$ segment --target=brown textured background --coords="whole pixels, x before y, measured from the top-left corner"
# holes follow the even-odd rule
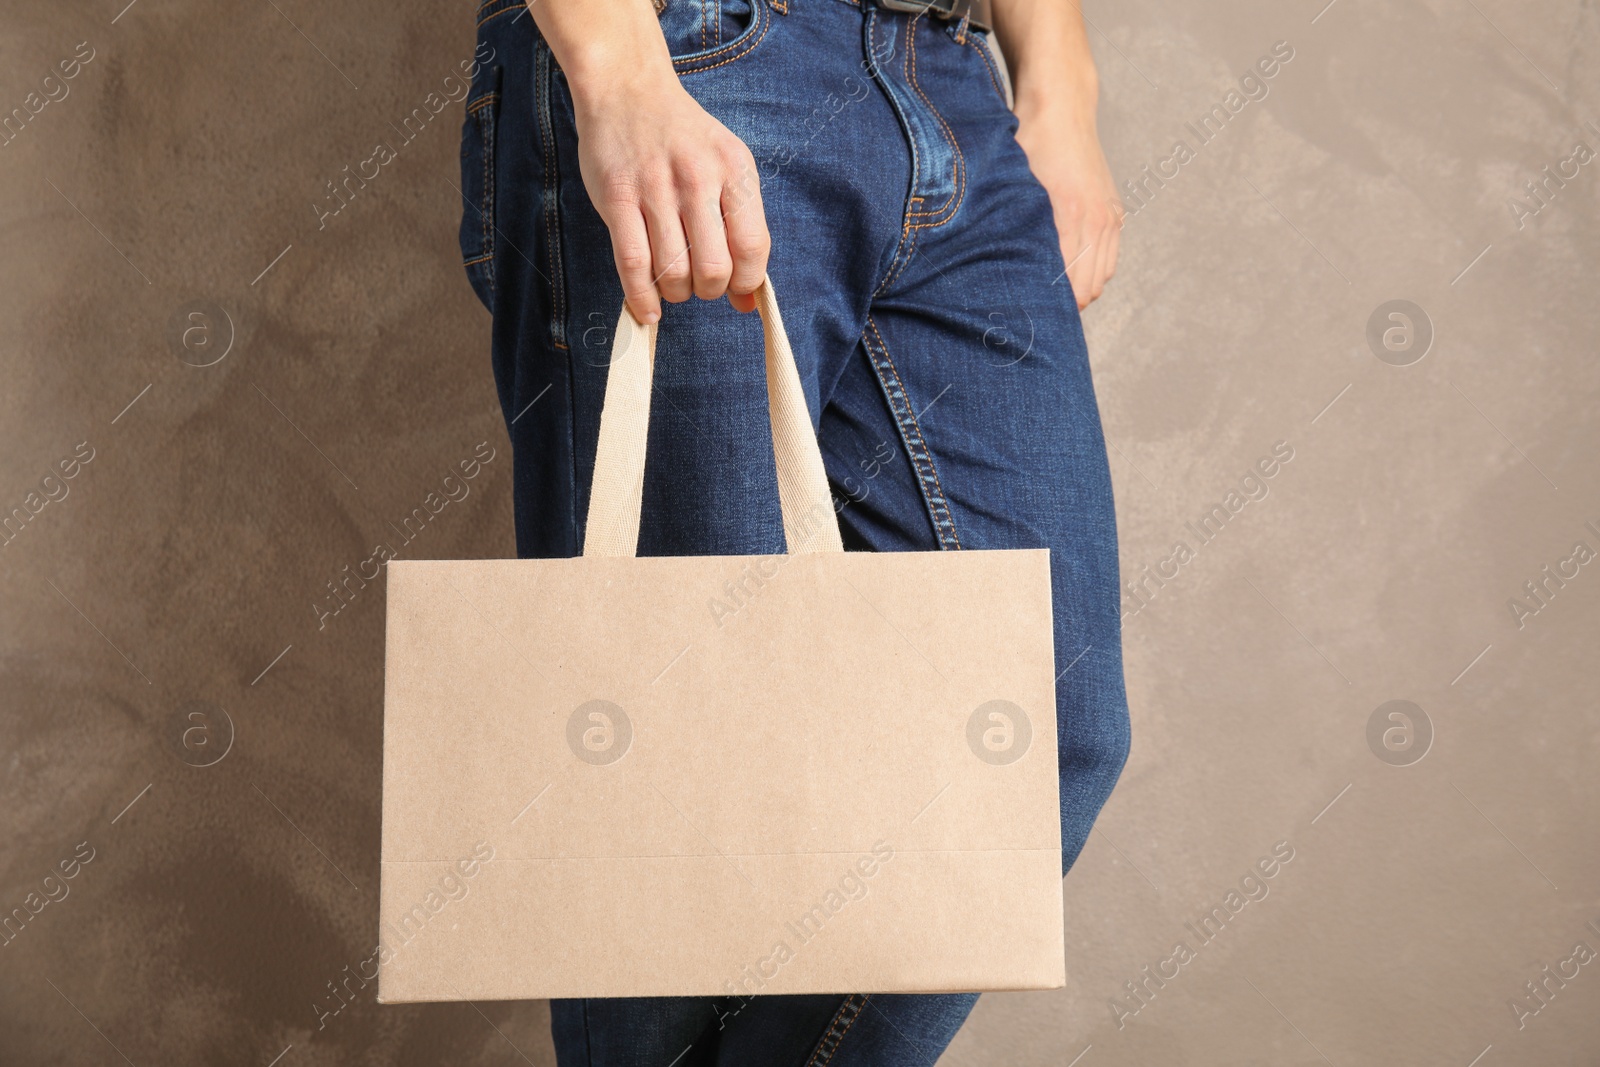
[[[986,996],[942,1062],[952,1065],[1592,1064],[1600,1060],[1600,959],[1582,967],[1521,1025],[1509,1002],[1582,943],[1600,950],[1598,562],[1587,565],[1519,630],[1507,600],[1600,527],[1596,271],[1600,161],[1585,166],[1520,228],[1508,201],[1581,142],[1599,148],[1600,16],[1593,2],[1137,2],[1088,7],[1103,78],[1102,129],[1118,179],[1139,177],[1279,39],[1295,59],[1127,223],[1119,277],[1086,320],[1110,440],[1128,577],[1157,564],[1278,440],[1295,459],[1125,625],[1136,751],[1066,890],[1070,985],[1059,992]],[[482,441],[497,451],[464,500],[444,507],[404,555],[511,556],[510,463],[487,367],[487,317],[467,289],[455,245],[459,104],[448,110],[321,232],[311,204],[473,49],[470,3],[99,0],[7,5],[0,35],[0,109],[8,113],[85,40],[95,57],[1,152],[0,504],[7,513],[83,441],[94,457],[0,554],[1,905],[16,908],[83,841],[95,856],[0,953],[0,1062],[7,1064],[549,1064],[548,1010],[538,1003],[349,1008],[316,1029],[324,984],[371,953],[376,918],[383,592],[373,584],[320,629],[313,605]],[[1377,360],[1365,337],[1369,315],[1393,298],[1419,303],[1436,333],[1426,358],[1403,368]],[[1419,704],[1435,735],[1423,760],[1394,767],[1368,749],[1367,719],[1392,698]],[[1186,930],[1281,840],[1295,856],[1209,945]],[[203,301],[223,310],[235,336],[225,359],[204,369],[180,362],[171,326]],[[180,740],[195,702],[225,709],[237,733],[213,767],[186,766]],[[1121,1026],[1110,1002],[1182,940],[1195,957]]]

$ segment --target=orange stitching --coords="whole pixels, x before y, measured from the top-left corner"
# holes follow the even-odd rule
[[[819,1062],[824,1066],[831,1061],[839,1043],[862,1013],[870,994],[861,995],[861,1005],[841,1032],[834,1033],[840,1018],[844,1014],[858,994],[851,994],[846,996],[839,1009],[830,1021],[828,1029],[804,1067],[813,1067],[819,1063],[817,1057],[822,1054],[822,1045],[830,1038],[836,1038],[834,1047],[827,1052],[827,1059]]]
[[[734,49],[739,49],[743,40],[755,31],[751,30],[740,38],[729,44],[708,53],[687,57],[673,61],[675,66],[680,63],[696,64],[715,57]],[[753,7],[757,20],[763,25],[758,36],[733,58],[739,58],[753,48],[765,34],[767,28],[770,24],[770,19],[766,16],[764,6],[756,2]],[[683,72],[688,73],[697,72],[702,69],[712,69],[723,64],[719,63],[708,67],[694,67]]]
[[[492,92],[480,98],[467,108],[467,114],[474,114],[479,110],[491,103],[499,99],[499,94]]]
[[[880,295],[899,273],[904,265],[903,257],[908,257],[911,250],[913,228],[908,216],[904,221],[901,239],[897,244],[895,254],[886,275],[874,291],[874,296]],[[922,198],[913,196],[908,199],[910,204],[919,203]]]
[[[899,277],[909,265],[915,254],[917,241],[917,230],[921,228],[919,224],[912,223],[907,219],[903,233],[901,248],[892,267],[890,274],[884,281],[883,285],[880,289],[885,288]],[[912,199],[919,202],[923,198],[918,197]]]
[[[839,1035],[840,1042],[842,1043],[843,1038],[853,1026],[854,1022],[863,1014],[870,994],[861,995],[861,1003],[856,1012],[851,1018]]]
[[[484,17],[476,23],[479,28],[488,22],[518,8],[522,5],[516,3],[512,3],[502,9]],[[486,4],[479,8],[480,12],[490,4]],[[495,0],[490,0],[491,4]]]
[[[553,114],[549,97],[551,90],[550,59],[545,45],[542,71],[536,91],[541,140],[544,150],[544,188],[541,193],[549,199],[559,177],[554,162],[556,144],[553,129]],[[557,335],[564,320],[564,277],[558,264],[559,238],[558,196],[548,201],[544,212],[550,276],[552,314],[551,334]]]
[[[955,188],[950,199],[941,208],[929,213],[913,213],[918,216],[925,214],[936,216],[948,210],[950,214],[940,222],[919,224],[931,227],[943,224],[953,217],[964,197],[965,186],[964,177],[964,157],[948,124],[923,91],[916,78],[915,21],[921,14],[913,16],[912,25],[908,29],[909,46],[905,67],[909,83],[937,120],[955,154],[952,165]]]
[[[463,262],[463,266],[469,266],[478,264],[493,259],[492,252],[491,254],[472,259],[466,260]]]
[[[747,56],[760,42],[764,37],[771,23],[762,28],[759,36],[743,50],[725,60],[708,66],[688,68],[677,73],[685,75],[700,73],[733,63]]]
[[[972,35],[964,42],[974,49],[982,59],[988,71],[992,83],[1001,100],[1009,106],[1004,89],[999,81],[997,69],[986,45],[984,45],[978,35]]]
[[[483,198],[488,201],[488,211],[480,209],[480,215],[483,227],[482,248],[492,257],[494,249],[489,233],[490,227],[489,214],[494,208],[492,187],[490,183],[490,158],[493,142],[490,131],[494,114],[491,112],[486,119],[478,119],[483,143],[483,167],[484,171]],[[491,261],[488,272],[491,291],[495,289],[494,269]]]
[[[895,378],[896,385],[905,402],[907,413],[907,422],[915,434],[917,444],[932,476],[940,503],[937,510],[942,510],[952,538],[957,548],[961,547],[951,511],[923,432],[912,408],[908,393],[874,319],[869,315],[868,325],[876,338],[885,363]],[[929,515],[936,527],[936,539],[938,520],[936,515]],[[929,501],[930,512],[936,510]],[[912,456],[914,466],[917,459]]]

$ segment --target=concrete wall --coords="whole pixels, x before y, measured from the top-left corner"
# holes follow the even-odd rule
[[[1132,205],[1118,279],[1086,318],[1112,451],[1129,594],[1126,636],[1136,751],[1066,890],[1070,985],[1058,992],[986,996],[944,1060],[948,1065],[1581,1064],[1600,1056],[1600,966],[1574,945],[1600,947],[1596,668],[1600,563],[1579,563],[1576,542],[1600,552],[1595,282],[1600,163],[1578,164],[1574,145],[1600,146],[1600,15],[1591,3],[1141,2],[1089,7],[1103,80],[1102,129],[1119,179],[1165,170]],[[496,457],[402,552],[431,557],[511,556],[510,462],[488,372],[486,316],[468,291],[454,247],[458,113],[450,109],[322,230],[311,204],[472,50],[470,4],[94,3],[10,5],[0,37],[0,106],[9,113],[84,42],[75,76],[1,148],[0,503],[8,513],[55,471],[51,499],[0,552],[1,905],[19,907],[63,861],[76,875],[0,949],[0,1063],[384,1064],[552,1063],[542,1003],[347,1008],[319,1030],[314,1002],[371,950],[376,911],[383,598],[376,583],[329,617],[326,583],[356,569],[481,441]],[[1190,130],[1280,40],[1294,56],[1206,142]],[[1412,334],[1384,337],[1391,301],[1407,301]],[[1245,479],[1276,448],[1293,452],[1270,479]],[[1567,177],[1533,200],[1524,187],[1547,167]],[[1216,504],[1230,517],[1204,538],[1192,528]]]

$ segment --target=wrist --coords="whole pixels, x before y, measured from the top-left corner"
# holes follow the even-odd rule
[[[636,103],[643,100],[658,99],[662,94],[681,89],[663,38],[658,31],[653,36],[641,35],[635,39],[619,36],[596,38],[565,49],[559,60],[577,108],[584,111],[600,110],[617,101]]]
[[[1014,112],[1022,123],[1044,123],[1092,132],[1096,130],[1098,87],[1092,72],[1086,77],[1072,78],[1058,77],[1045,82],[1020,78],[1014,86]]]

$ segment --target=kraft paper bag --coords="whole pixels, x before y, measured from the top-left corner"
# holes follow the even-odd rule
[[[844,554],[824,468],[770,283],[759,291],[778,477],[789,555],[635,559],[656,331],[622,312],[603,411],[584,556],[565,560],[390,561],[388,569],[379,975],[380,1002],[569,997],[967,991],[1061,987],[1065,983],[1051,599],[1046,550]]]

